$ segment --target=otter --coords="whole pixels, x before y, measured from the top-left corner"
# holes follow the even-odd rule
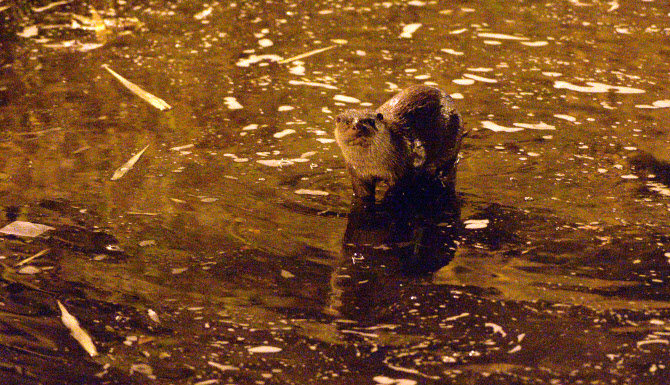
[[[378,182],[386,182],[389,187],[387,195],[393,191],[401,193],[403,189],[421,187],[416,185],[426,180],[439,180],[443,187],[453,193],[455,186],[456,171],[462,139],[466,134],[460,116],[451,97],[438,88],[424,85],[415,85],[405,89],[391,98],[375,110],[347,110],[336,117],[335,138],[341,150],[352,181],[354,198],[369,203],[375,201],[375,190]]]

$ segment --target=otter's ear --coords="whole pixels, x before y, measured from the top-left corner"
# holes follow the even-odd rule
[[[375,117],[376,120],[379,121],[383,121],[384,118],[382,113],[377,113]]]

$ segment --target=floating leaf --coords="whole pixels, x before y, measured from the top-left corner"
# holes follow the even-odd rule
[[[78,321],[75,317],[71,315],[60,301],[57,302],[62,314],[61,319],[64,325],[70,330],[73,337],[86,351],[91,356],[97,356],[98,354],[97,350],[91,338],[87,332],[81,328]]]
[[[133,83],[124,78],[120,75],[114,71],[105,64],[102,66],[123,84],[127,88],[132,92],[155,107],[162,111],[173,108],[163,100],[149,93]]]
[[[17,236],[30,237],[36,237],[49,230],[53,230],[54,228],[50,226],[28,222],[20,221],[16,221],[11,223],[0,229],[0,233]]]
[[[112,181],[117,180],[124,176],[134,165],[149,146],[148,144],[140,151],[132,157],[123,165],[117,169],[111,179]]]

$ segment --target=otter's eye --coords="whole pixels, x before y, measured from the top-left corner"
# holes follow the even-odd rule
[[[336,123],[341,123],[342,121],[342,117],[338,115],[335,119]]]

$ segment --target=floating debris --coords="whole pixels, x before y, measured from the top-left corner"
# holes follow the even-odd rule
[[[278,62],[282,63],[282,57],[277,55],[271,54],[267,54],[263,55],[252,55],[247,58],[239,60],[236,65],[240,67],[248,67],[253,64],[263,61]]]
[[[248,351],[252,353],[276,353],[282,351],[282,349],[278,347],[268,346],[258,346],[254,347],[248,348]]]
[[[208,361],[208,364],[222,371],[233,371],[238,370],[240,369],[236,367],[231,365],[225,365],[217,363],[212,361]]]
[[[413,23],[411,24],[405,25],[402,32],[399,37],[402,38],[412,38],[414,33],[423,25],[420,23]]]
[[[567,89],[578,92],[591,93],[605,93],[613,90],[617,93],[624,94],[636,94],[645,93],[646,91],[639,89],[630,87],[620,86],[614,86],[596,82],[586,82],[587,86],[583,86],[575,85],[571,83],[563,81],[556,81],[554,84],[554,88],[561,89]]]
[[[112,181],[118,180],[126,174],[134,165],[139,159],[149,146],[148,144],[140,151],[132,157],[123,165],[116,170],[111,178]]]
[[[291,165],[295,164],[294,163],[294,162],[289,160],[283,159],[279,160],[257,160],[256,162],[263,165],[271,167],[281,167]]]
[[[302,195],[326,196],[330,194],[329,193],[325,191],[319,190],[301,189],[297,189],[299,190],[294,190],[295,194]]]
[[[334,48],[338,46],[336,45],[332,45],[327,47],[326,47],[307,52],[287,59],[281,60],[278,63],[283,64],[297,60],[317,54]]]
[[[259,46],[264,47],[269,47],[275,44],[269,39],[265,38],[258,40],[258,42]]]
[[[528,38],[504,34],[496,33],[487,33],[481,32],[483,33],[478,33],[478,36],[484,38],[496,39],[503,40],[519,40],[517,41],[529,40]]]
[[[194,144],[190,144],[186,145],[178,146],[170,148],[170,150],[176,151],[180,151],[194,147]]]
[[[101,66],[112,74],[118,80],[127,88],[136,95],[149,103],[153,106],[162,111],[167,110],[173,108],[163,100],[144,90],[138,86],[131,82],[126,79],[111,69],[108,65],[105,64]]]
[[[25,266],[23,267],[17,271],[18,274],[29,275],[34,275],[39,273],[42,271],[41,269],[34,266]]]
[[[25,264],[34,260],[35,259],[40,257],[46,254],[51,250],[49,249],[44,249],[32,256],[21,261],[16,264],[17,267]]]
[[[488,83],[497,83],[498,81],[494,79],[487,78],[475,75],[469,74],[464,74],[463,77],[471,79],[477,81]]]
[[[23,38],[28,38],[33,37],[38,35],[39,31],[38,27],[36,25],[32,25],[32,26],[25,27],[21,32],[17,32],[16,35]]]
[[[97,350],[90,336],[85,330],[81,328],[78,321],[75,317],[71,315],[60,301],[56,301],[60,309],[62,314],[61,319],[64,325],[70,330],[73,337],[84,349],[91,356],[97,356],[98,354]]]
[[[237,100],[235,97],[230,96],[224,98],[224,102],[228,108],[229,109],[233,110],[242,109],[243,107]]]
[[[290,272],[286,270],[281,270],[280,274],[281,276],[282,277],[286,279],[294,278],[296,276]]]
[[[532,124],[524,123],[513,123],[514,126],[524,128],[536,130],[555,130],[555,126],[547,124],[543,122],[539,122],[541,123]]]
[[[12,235],[22,237],[36,237],[49,230],[54,230],[54,228],[50,226],[28,222],[22,221],[14,221],[0,229],[0,233],[8,235]]]
[[[635,105],[636,108],[651,109],[666,108],[670,108],[670,100],[659,100],[654,102],[653,101],[652,105]]]
[[[522,129],[524,128],[516,127],[510,127],[502,126],[490,121],[481,121],[481,123],[482,127],[491,130],[495,132],[516,132],[524,130]]]
[[[548,45],[548,42],[546,41],[540,41],[528,42],[522,41],[521,44],[532,47],[539,47]]]
[[[418,381],[407,379],[397,379],[384,376],[376,376],[372,379],[378,384],[385,385],[416,385]]]
[[[451,55],[460,56],[464,54],[464,52],[458,51],[451,49],[441,49],[441,51],[447,53]]]
[[[554,117],[565,120],[571,122],[575,122],[577,119],[574,117],[569,115],[561,114],[555,114]]]
[[[456,84],[463,85],[471,85],[475,83],[475,80],[471,79],[453,79],[452,82]]]
[[[485,322],[485,327],[489,327],[493,329],[493,333],[495,334],[497,333],[501,335],[502,337],[506,337],[507,333],[505,332],[504,331],[502,327],[498,325],[493,323],[487,322],[486,324]]]
[[[213,9],[212,7],[208,7],[202,11],[197,13],[193,16],[196,20],[202,20],[209,16],[212,13]]]
[[[347,103],[360,103],[361,101],[359,99],[352,97],[341,95],[335,95],[333,98],[334,100]]]
[[[46,5],[41,7],[34,7],[33,6],[32,11],[36,13],[40,13],[42,12],[58,6],[68,4],[72,2],[72,0],[67,0],[65,1],[57,1]]]
[[[154,310],[150,309],[147,310],[148,316],[153,322],[160,323],[160,319],[158,315]]]
[[[485,228],[489,225],[489,220],[487,219],[471,219],[463,222],[465,224],[465,228],[468,229],[480,229]]]
[[[274,138],[282,138],[286,136],[297,132],[293,129],[286,129],[284,130],[283,130],[274,134],[273,135]]]

